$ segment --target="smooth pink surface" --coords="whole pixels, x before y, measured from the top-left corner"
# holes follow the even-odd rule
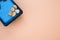
[[[5,25],[2,25],[1,21],[0,24],[0,40],[60,40],[60,0],[15,0],[16,3],[23,9],[24,13],[17,19],[8,26],[6,27],[3,26]]]

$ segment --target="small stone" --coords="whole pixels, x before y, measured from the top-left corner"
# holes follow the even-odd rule
[[[15,8],[13,7],[12,6],[11,11],[15,11]]]
[[[12,6],[16,9],[17,9],[17,6],[15,5]]]
[[[9,15],[14,17],[16,14],[16,12],[12,12],[12,10],[9,14]]]
[[[14,15],[12,13],[14,12],[10,11],[9,14],[10,16]]]
[[[12,16],[15,16],[16,15],[16,11],[15,13],[14,11]]]
[[[16,9],[15,12],[18,13],[20,12],[19,9]]]

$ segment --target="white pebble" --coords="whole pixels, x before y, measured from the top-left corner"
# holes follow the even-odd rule
[[[20,12],[19,9],[16,9],[15,12],[18,13]]]
[[[17,9],[17,6],[15,5],[12,6]]]

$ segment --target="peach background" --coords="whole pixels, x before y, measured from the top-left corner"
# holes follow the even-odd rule
[[[1,22],[0,23],[0,40],[60,40],[60,0],[15,0],[16,3],[23,9],[24,13],[18,18],[8,26],[6,27],[3,26]]]

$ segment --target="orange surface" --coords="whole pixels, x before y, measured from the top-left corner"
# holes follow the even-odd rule
[[[23,10],[24,11],[23,15],[22,15],[8,26],[6,27],[3,26],[1,22],[0,23],[0,40],[60,40],[60,0],[15,0],[15,1]]]

